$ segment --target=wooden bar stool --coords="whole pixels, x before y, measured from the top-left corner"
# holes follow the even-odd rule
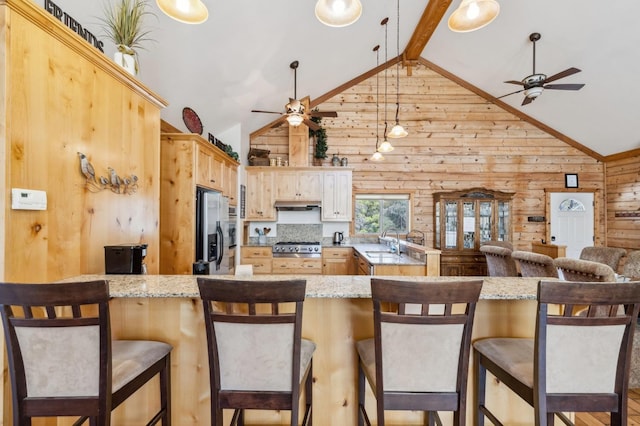
[[[471,337],[475,308],[482,286],[482,280],[443,282],[409,282],[371,278],[371,285],[374,314],[374,338],[358,341],[356,347],[359,358],[359,375],[358,394],[359,402],[358,425],[371,424],[365,409],[365,377],[376,397],[377,425],[385,426],[385,410],[404,410],[425,411],[429,426],[435,421],[441,424],[437,411],[454,411],[454,425],[465,425],[467,383]]]
[[[535,425],[553,425],[555,415],[568,425],[573,425],[563,412],[610,412],[611,425],[627,426],[627,396],[633,334],[640,305],[640,282],[620,283],[541,281],[538,286],[538,308],[535,339],[517,338],[490,338],[479,340],[473,343],[477,386],[476,425],[484,425],[485,416],[494,424],[501,425],[495,414],[485,405],[485,390],[488,371],[534,408]],[[575,305],[587,305],[586,314],[573,314]],[[548,307],[553,304],[562,306],[559,314],[551,314]]]
[[[219,426],[223,425],[223,409],[235,409],[231,424],[244,425],[244,409],[289,410],[291,414],[290,425],[298,425],[301,388],[304,388],[305,406],[302,425],[311,425],[312,385],[312,358],[316,344],[301,337],[303,302],[305,298],[306,280],[268,281],[247,281],[198,278],[198,285],[203,304],[208,346],[211,395],[211,425]]]
[[[112,342],[110,331],[108,282],[101,281],[48,284],[24,284],[0,283],[0,305],[8,354],[8,361],[12,387],[13,426],[30,426],[32,417],[80,416],[76,426],[90,419],[90,425],[110,425],[111,412],[157,374],[160,378],[160,408],[148,424],[170,425],[170,354],[172,347],[165,342],[125,340]]]

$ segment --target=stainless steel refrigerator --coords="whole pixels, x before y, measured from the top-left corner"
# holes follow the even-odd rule
[[[229,222],[229,199],[218,192],[204,189],[198,187],[196,191],[196,257],[194,265],[194,273],[209,274],[233,274],[233,268],[230,243]],[[200,265],[199,272],[196,272],[196,265]]]

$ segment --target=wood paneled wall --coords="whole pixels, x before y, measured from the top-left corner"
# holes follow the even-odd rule
[[[608,245],[636,250],[640,249],[640,217],[632,218],[624,218],[616,217],[616,212],[632,212],[640,213],[640,154],[606,161],[607,203],[607,235]]]
[[[102,273],[104,269],[104,245],[145,242],[149,244],[147,263],[150,274],[158,272],[159,167],[160,110],[166,103],[124,72],[112,61],[31,1],[19,0],[2,0],[0,4],[0,76],[2,80],[0,152],[4,174],[0,182],[3,195],[2,207],[4,243],[2,280],[44,282],[87,273]],[[108,167],[113,168],[121,177],[135,175],[139,178],[138,191],[130,195],[118,194],[108,190],[92,192],[85,188],[85,178],[80,172],[78,152],[84,153],[90,160],[98,176],[109,176]],[[11,210],[11,188],[46,190],[48,202],[46,211]]]
[[[545,216],[545,189],[564,190],[564,173],[579,173],[580,188],[597,191],[596,197],[602,197],[604,186],[604,167],[603,163],[540,129],[429,68],[426,61],[421,61],[408,77],[405,69],[400,69],[400,121],[410,133],[405,139],[391,140],[396,150],[385,155],[385,161],[376,163],[369,159],[376,145],[376,74],[317,105],[320,110],[336,110],[338,118],[322,119],[328,135],[329,156],[335,153],[348,158],[350,167],[354,167],[353,178],[354,191],[410,191],[414,193],[414,213],[411,227],[426,233],[428,245],[433,243],[433,192],[482,187],[495,190],[514,192],[514,238],[516,247],[529,250],[532,242],[545,238],[545,223],[529,223],[527,216]],[[253,137],[251,147],[271,150],[271,155],[286,157],[288,148],[286,126]],[[387,122],[391,128],[395,120],[396,68],[392,65],[388,70],[388,88]],[[382,142],[384,130],[384,70],[380,74],[380,109],[379,134]],[[600,225],[596,232],[597,244],[604,243],[604,209],[602,201],[596,214]]]

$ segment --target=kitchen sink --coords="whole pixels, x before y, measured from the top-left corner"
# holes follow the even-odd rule
[[[390,254],[396,255],[389,250],[372,250],[370,251],[366,251],[364,252],[368,255],[373,255]]]
[[[397,259],[401,257],[394,253],[392,253],[388,251],[367,251],[366,254],[369,258],[375,259],[380,261],[385,260],[392,260]]]

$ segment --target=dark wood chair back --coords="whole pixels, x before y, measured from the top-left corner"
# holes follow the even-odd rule
[[[357,347],[359,355],[359,424],[370,424],[365,408],[365,376],[376,396],[377,416],[377,425],[384,425],[384,410],[413,410],[424,411],[430,422],[439,418],[437,411],[454,411],[454,425],[465,425],[466,395],[471,336],[475,310],[482,286],[482,280],[443,282],[412,282],[372,278],[371,283],[374,319],[374,338],[358,342]]]
[[[291,426],[299,423],[301,385],[304,381],[305,407],[302,423],[311,425],[312,376],[312,354],[316,347],[313,343],[301,337],[303,304],[305,298],[306,280],[262,281],[250,281],[198,278],[198,285],[203,303],[208,345],[211,394],[211,425],[222,425],[222,409],[234,409],[233,421],[243,424],[246,409],[291,410]]]
[[[480,425],[484,424],[484,414],[496,424],[497,419],[484,403],[485,372],[489,371],[534,408],[536,425],[553,424],[554,416],[558,416],[564,423],[571,424],[563,412],[610,412],[611,424],[621,426],[627,424],[627,396],[633,337],[638,313],[640,309],[640,282],[616,283],[541,281],[538,287],[538,309],[535,339],[488,338],[474,343],[479,379],[479,408]],[[587,305],[586,314],[576,315],[574,308]]]
[[[162,342],[122,341],[111,342],[108,285],[105,280],[97,281],[48,284],[28,284],[0,283],[0,310],[4,327],[12,389],[13,415],[14,425],[30,425],[33,417],[79,416],[78,425],[90,418],[92,425],[109,425],[111,411],[159,372],[161,376],[161,407],[150,424],[162,421],[164,425],[170,425],[169,366],[170,346]],[[129,366],[119,372],[132,373],[131,377],[124,379],[119,376],[114,380],[112,376],[114,368],[112,360],[113,347],[120,348],[135,359],[137,365],[132,371]],[[132,361],[120,356],[122,362]]]

